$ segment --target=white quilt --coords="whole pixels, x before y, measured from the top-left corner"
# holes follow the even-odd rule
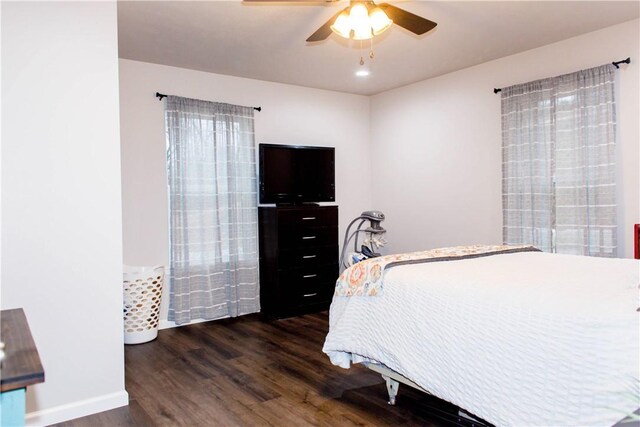
[[[496,425],[539,426],[612,425],[638,408],[639,350],[639,261],[528,252],[469,259],[394,267],[386,273],[383,296],[334,297],[330,313],[330,330],[323,349],[334,364],[344,368],[364,360],[374,360],[398,372],[432,393]]]

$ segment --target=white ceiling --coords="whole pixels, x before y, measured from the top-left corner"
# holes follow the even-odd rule
[[[439,23],[437,27],[426,35],[418,36],[396,26],[374,39],[375,58],[371,63],[371,76],[364,78],[355,76],[354,72],[359,68],[360,42],[349,41],[332,34],[326,41],[310,44],[305,39],[339,10],[347,6],[348,2],[301,4],[274,3],[268,4],[246,4],[236,1],[119,1],[118,9],[119,55],[123,58],[242,77],[368,95],[373,94],[548,44],[639,17],[640,2],[634,1],[390,1],[395,5]],[[365,58],[370,43],[365,42]]]

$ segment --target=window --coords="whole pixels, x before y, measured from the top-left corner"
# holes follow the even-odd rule
[[[614,76],[613,64],[506,88],[502,92],[503,174],[503,235],[505,244],[531,244],[549,252],[612,257],[616,255],[615,161],[614,157],[615,129]]]
[[[212,319],[229,316],[235,316],[259,311],[257,212],[257,188],[253,112],[253,108],[168,96],[166,102],[165,113],[167,137],[170,257],[169,282],[170,294],[169,319],[181,324],[194,319]]]

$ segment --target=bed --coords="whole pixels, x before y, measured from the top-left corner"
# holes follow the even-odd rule
[[[439,397],[490,423],[497,425],[612,425],[640,407],[638,390],[639,366],[639,332],[638,291],[640,262],[628,259],[607,259],[543,253],[528,247],[473,246],[452,248],[383,257],[361,262],[349,268],[340,276],[330,311],[330,328],[323,350],[335,365],[345,368],[359,362],[384,374],[392,404],[400,381]]]

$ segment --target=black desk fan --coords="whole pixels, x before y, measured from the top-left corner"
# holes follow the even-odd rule
[[[379,211],[364,211],[360,216],[351,221],[347,228],[340,258],[340,267],[341,271],[350,266],[345,261],[345,255],[350,242],[355,236],[354,247],[354,252],[351,258],[355,263],[364,259],[377,257],[381,255],[375,252],[376,248],[383,246],[386,243],[382,237],[386,230],[379,224],[385,219],[385,215]],[[368,237],[363,242],[363,244],[358,252],[358,239],[359,233],[368,233]],[[356,221],[360,221],[355,230],[349,235],[351,228]],[[365,229],[361,228],[367,220],[371,224]]]

